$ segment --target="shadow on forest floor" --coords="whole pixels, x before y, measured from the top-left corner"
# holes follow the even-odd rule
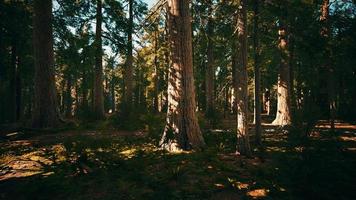
[[[168,153],[157,149],[157,136],[153,137],[142,132],[102,131],[70,131],[29,136],[17,133],[0,143],[0,199],[220,199],[356,199],[356,126],[344,123],[337,124],[337,130],[335,134],[330,134],[326,123],[321,121],[308,139],[300,137],[298,133],[290,132],[268,125],[264,125],[264,152],[255,152],[256,157],[248,159],[241,157],[237,157],[234,153],[235,135],[228,131],[218,130],[208,130],[204,134],[208,147],[202,152]]]

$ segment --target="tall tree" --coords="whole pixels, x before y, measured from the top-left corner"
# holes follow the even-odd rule
[[[209,14],[207,25],[207,34],[206,32],[207,40],[207,53],[206,51],[207,59],[207,65],[205,73],[205,82],[206,102],[206,113],[209,115],[213,113],[214,111],[214,77],[215,73],[214,66],[214,55],[213,51],[214,49],[213,38],[212,38],[214,33],[213,14],[213,6],[211,0],[207,0],[209,1],[207,2],[209,6],[208,11],[208,16]]]
[[[105,114],[104,111],[104,107],[103,86],[103,76],[102,55],[102,4],[102,0],[97,0],[96,15],[96,25],[95,46],[95,65],[94,76],[93,103],[93,107],[94,115],[95,119],[103,119]]]
[[[256,132],[255,136],[256,144],[261,145],[261,99],[260,78],[261,80],[259,58],[260,53],[258,33],[259,15],[259,2],[258,0],[254,0],[253,5],[254,14],[253,23],[254,23],[253,30],[253,35],[254,67],[254,81],[255,85],[254,92],[254,112],[255,132]]]
[[[59,111],[57,106],[54,71],[53,34],[52,31],[52,0],[35,0],[34,3],[33,32],[35,67],[34,87],[35,89],[34,108],[32,118],[32,127],[37,128],[46,128],[57,127],[60,123]]]
[[[247,32],[247,0],[237,0],[238,5],[237,26],[238,54],[238,59],[235,76],[236,80],[235,91],[236,91],[237,111],[237,144],[236,153],[243,155],[250,156],[251,152],[249,141],[248,126],[248,94],[247,89],[248,85],[247,76]]]
[[[335,89],[334,70],[331,61],[330,57],[331,55],[331,49],[329,44],[330,36],[330,26],[329,7],[330,3],[329,0],[323,0],[321,8],[321,14],[320,19],[322,26],[321,35],[323,39],[325,44],[324,53],[324,63],[322,67],[326,69],[327,83],[328,98],[329,108],[329,117],[331,125],[331,129],[334,130],[335,126],[336,105],[335,94]]]
[[[195,113],[196,106],[193,73],[192,44],[191,20],[188,0],[168,0],[168,15],[169,37],[171,52],[171,65],[169,69],[168,88],[168,106],[165,129],[160,143],[161,147],[170,151],[181,150],[186,150],[191,148],[195,149],[199,149],[206,145],[205,144]]]
[[[288,36],[287,29],[284,23],[282,21],[278,30],[279,42],[278,46],[280,53],[280,58],[281,58],[280,62],[278,78],[277,93],[277,111],[275,120],[271,123],[273,124],[282,126],[291,124],[291,120],[290,97],[290,70],[289,61],[288,40]]]
[[[127,33],[128,34],[127,53],[126,63],[125,68],[126,66],[124,79],[125,85],[125,100],[124,98],[126,109],[130,110],[133,102],[133,75],[133,54],[132,56],[133,50],[133,43],[132,39],[133,29],[133,1],[135,0],[129,0],[129,17]]]

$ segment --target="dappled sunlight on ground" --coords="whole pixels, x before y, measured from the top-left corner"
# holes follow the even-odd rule
[[[264,189],[254,189],[256,190],[252,190],[248,192],[247,191],[247,196],[252,197],[254,199],[256,199],[266,197],[269,191],[270,190]]]
[[[290,135],[287,130],[274,126],[264,125],[264,151],[255,151],[255,157],[247,158],[235,154],[235,134],[229,130],[220,129],[212,130],[204,134],[208,146],[203,152],[185,151],[170,153],[162,150],[157,147],[160,134],[155,139],[150,137],[145,132],[103,131],[75,131],[37,135],[21,138],[9,139],[0,143],[0,186],[5,192],[0,195],[6,199],[14,199],[20,190],[22,196],[36,197],[39,188],[46,187],[44,197],[58,199],[68,198],[75,199],[90,199],[94,198],[101,199],[246,199],[289,199],[294,196],[304,200],[315,196],[322,200],[326,191],[330,191],[327,182],[335,182],[334,196],[351,196],[343,189],[352,191],[351,183],[354,173],[354,155],[356,151],[354,130],[341,130],[335,137],[326,130],[314,130],[318,137],[311,136],[309,141],[299,137],[297,133]],[[347,125],[338,124],[341,128]]]

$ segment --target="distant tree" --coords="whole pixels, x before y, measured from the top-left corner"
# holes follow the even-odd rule
[[[53,41],[52,28],[52,0],[34,0],[33,32],[35,68],[34,86],[35,90],[34,106],[32,116],[32,127],[37,128],[52,128],[60,125],[60,120],[59,111],[57,107],[56,93],[54,75]]]
[[[324,49],[324,55],[323,57],[324,63],[322,63],[324,70],[326,70],[326,74],[323,74],[326,76],[327,80],[328,102],[329,106],[329,117],[331,125],[331,129],[334,130],[335,126],[336,105],[335,94],[335,71],[332,65],[331,61],[330,32],[330,23],[329,8],[330,4],[329,0],[323,0],[321,7],[321,13],[320,20],[322,28],[321,29],[321,36],[324,41],[325,46]]]
[[[205,146],[205,142],[204,142],[195,112],[196,107],[195,98],[195,94],[193,74],[192,43],[191,20],[188,0],[168,0],[168,14],[169,40],[171,51],[171,65],[169,69],[168,86],[168,107],[165,130],[159,145],[163,148],[172,151],[178,150],[199,149]]]
[[[213,36],[214,32],[213,9],[213,4],[211,0],[208,0],[207,5],[208,3],[208,19],[206,31],[207,43],[207,48],[206,52],[207,60],[205,75],[205,81],[206,103],[206,112],[208,116],[214,113],[214,81],[215,73],[214,52]]]

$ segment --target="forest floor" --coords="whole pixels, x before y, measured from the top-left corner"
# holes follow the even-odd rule
[[[235,136],[232,131],[221,129],[213,129],[204,131],[207,148],[201,152],[167,153],[157,148],[159,133],[153,135],[138,131],[134,132],[107,130],[77,130],[52,133],[26,133],[16,132],[3,137],[0,142],[0,199],[214,199],[218,200],[231,199],[356,199],[356,125],[338,122],[335,133],[331,133],[327,123],[320,121],[307,139],[294,131],[288,131],[264,123],[264,152],[255,151],[252,159],[234,155]]]

